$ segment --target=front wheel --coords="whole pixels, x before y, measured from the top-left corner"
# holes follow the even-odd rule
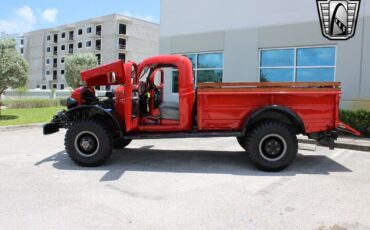
[[[265,171],[280,171],[289,166],[294,160],[297,154],[298,150],[298,143],[297,138],[292,128],[284,124],[276,122],[267,122],[259,125],[251,131],[251,133],[247,136],[246,143],[247,150],[249,154],[250,159],[255,166]]]
[[[106,162],[109,158],[112,152],[113,146],[113,140],[112,135],[108,128],[103,124],[96,121],[90,120],[85,121],[78,121],[68,128],[65,139],[65,147],[68,154],[71,159],[76,163],[81,166],[85,166],[90,167],[99,166]]]

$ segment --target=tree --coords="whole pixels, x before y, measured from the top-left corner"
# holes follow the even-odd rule
[[[68,85],[73,88],[76,88],[83,84],[81,80],[80,72],[84,70],[86,70],[98,66],[98,61],[97,57],[93,54],[89,53],[77,53],[66,57],[65,64],[65,77]]]
[[[17,52],[15,46],[16,48],[16,42],[12,39],[0,40],[0,99],[5,90],[9,88],[20,88],[25,86],[27,81],[27,77],[29,66],[27,62],[22,55]],[[1,115],[1,107],[0,109],[0,117]]]

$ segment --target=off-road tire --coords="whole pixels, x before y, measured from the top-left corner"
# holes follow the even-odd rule
[[[133,140],[119,140],[115,142],[114,145],[114,149],[118,149],[119,151],[119,149],[123,149],[127,147],[132,141]]]
[[[282,123],[276,122],[265,122],[255,127],[247,136],[246,140],[246,144],[248,155],[252,163],[258,168],[264,171],[273,172],[281,171],[287,167],[293,162],[296,157],[298,150],[298,143],[297,138],[293,129],[289,126]],[[275,141],[278,146],[285,146],[285,152],[282,150],[282,154],[268,155],[272,148],[268,148],[271,141]],[[277,149],[283,149],[275,146],[274,153],[275,153]]]
[[[66,133],[65,140],[65,148],[68,155],[75,163],[81,166],[88,167],[94,167],[99,166],[105,163],[110,157],[112,152],[113,146],[113,139],[112,134],[108,128],[104,124],[97,121],[91,120],[86,120],[84,121],[77,121],[72,124],[68,129]],[[88,157],[81,155],[81,150],[76,149],[82,147],[78,145],[76,138],[79,138],[79,134],[87,132],[97,138],[97,145],[96,149],[92,155]]]

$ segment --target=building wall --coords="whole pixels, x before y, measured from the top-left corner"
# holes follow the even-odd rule
[[[152,23],[116,14],[106,16],[100,17],[48,29],[30,32],[25,34],[25,58],[30,62],[30,74],[28,82],[28,88],[34,88],[41,87],[45,84],[47,89],[52,88],[53,84],[57,84],[58,90],[62,84],[67,87],[64,75],[60,72],[64,69],[64,65],[60,60],[69,55],[69,45],[73,43],[73,53],[92,53],[96,55],[101,54],[101,64],[106,64],[119,59],[119,52],[126,55],[125,60],[130,60],[138,62],[145,58],[158,54],[159,50],[159,25]],[[127,26],[125,35],[119,35],[119,25],[121,22]],[[126,39],[126,48],[122,50],[119,46],[119,38]],[[96,26],[101,25],[102,29],[101,35],[96,35]],[[101,49],[99,50],[95,45],[96,40],[101,40]],[[74,32],[73,40],[69,40],[69,34],[70,30]],[[57,70],[57,80],[53,80],[53,71]],[[53,40],[53,35],[58,34],[58,40],[56,44]],[[57,67],[53,67],[53,59],[57,58]],[[92,42],[91,48],[86,46],[87,40]],[[92,33],[87,33],[87,27],[92,27]],[[53,53],[53,47],[57,47],[57,55]],[[67,34],[63,40],[61,36],[62,32]],[[78,35],[78,29],[82,29],[82,35]],[[65,45],[65,51],[61,50],[61,45]],[[78,48],[78,44],[82,42],[82,48]],[[50,59],[50,64],[46,64],[46,59]],[[45,50],[50,46],[51,52]],[[50,71],[50,75],[46,75],[46,71]],[[51,40],[46,39],[49,35]]]
[[[20,34],[8,34],[5,32],[1,32],[0,35],[0,40],[5,39],[11,39],[15,40],[16,44],[16,49],[19,53],[23,54],[23,43],[22,45],[23,40],[23,36]]]
[[[217,5],[212,0],[197,1],[193,0],[181,1],[161,0],[161,19],[160,52],[176,54],[201,52],[224,51],[224,71],[223,82],[259,81],[259,49],[273,48],[319,46],[333,45],[337,46],[336,81],[341,81],[343,85],[342,108],[370,108],[370,65],[365,63],[370,63],[370,43],[365,41],[370,41],[370,4],[368,0],[362,1],[358,23],[355,37],[347,41],[330,41],[322,36],[317,9],[315,1],[307,0],[298,1],[282,0],[277,1],[269,0],[256,1],[248,0],[234,0],[231,5],[229,1],[223,0],[217,1]],[[166,85],[165,93],[168,100],[175,100],[178,96],[172,92],[171,78]]]

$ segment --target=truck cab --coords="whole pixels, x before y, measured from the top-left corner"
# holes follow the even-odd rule
[[[81,72],[82,80],[86,85],[73,91],[68,101],[68,110],[59,112],[50,123],[44,126],[44,135],[58,132],[60,128],[66,128],[65,148],[68,154],[73,161],[82,166],[100,166],[108,160],[113,149],[123,149],[135,139],[206,137],[235,137],[254,165],[263,170],[270,171],[280,171],[291,164],[298,152],[297,135],[302,134],[333,147],[339,129],[358,135],[359,133],[339,120],[339,102],[341,91],[339,82],[253,83],[204,83],[195,87],[192,64],[188,58],[176,55],[166,55],[149,58],[140,63],[116,61],[112,63]],[[178,74],[178,102],[167,101],[164,92],[165,81],[174,74]],[[115,91],[106,93],[106,99],[95,97],[94,86],[114,85]]]

